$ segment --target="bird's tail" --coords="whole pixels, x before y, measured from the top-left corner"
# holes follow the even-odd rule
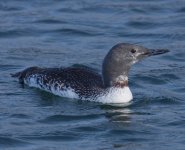
[[[21,70],[20,72],[14,73],[10,73],[11,77],[18,78],[21,76],[22,72]]]
[[[41,69],[38,67],[28,67],[30,68],[26,68],[25,70],[15,73],[10,74],[11,76],[12,77],[20,79],[19,80],[19,82],[23,83],[25,78],[34,72],[38,71],[39,70]]]

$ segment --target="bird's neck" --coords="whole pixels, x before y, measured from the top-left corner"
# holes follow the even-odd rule
[[[122,88],[127,87],[128,87],[128,77],[125,75],[121,75],[119,76],[113,81],[111,82],[113,82],[112,85],[114,87]]]
[[[113,71],[113,73],[110,69],[108,72],[104,72],[102,73],[103,77],[103,80],[105,88],[114,87],[121,88],[128,87],[128,75],[127,71],[125,74],[125,72],[117,71]]]
[[[130,69],[130,65],[131,66],[127,59],[123,59],[118,56],[117,57],[118,53],[116,53],[112,50],[111,49],[105,57],[103,61],[102,69],[102,73],[103,81],[105,88],[112,87],[118,87],[122,88],[128,86],[128,73]]]

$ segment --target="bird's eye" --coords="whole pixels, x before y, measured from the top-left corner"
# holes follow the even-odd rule
[[[137,51],[135,49],[131,49],[131,53],[135,53]]]

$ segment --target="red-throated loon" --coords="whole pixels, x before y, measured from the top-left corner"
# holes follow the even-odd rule
[[[161,49],[151,50],[146,48],[142,46],[126,43],[120,43],[111,48],[111,49],[105,57],[103,62],[102,69],[102,75],[99,74],[92,69],[88,67],[83,67],[85,66],[79,67],[73,66],[65,68],[49,68],[31,67],[24,70],[18,73],[12,74],[12,77],[17,77],[21,83],[27,84],[32,87],[36,87],[60,96],[65,97],[99,102],[106,103],[125,103],[131,101],[133,98],[132,94],[128,86],[128,73],[132,65],[137,62],[148,56],[156,55],[161,54],[168,52],[169,51],[165,49]]]

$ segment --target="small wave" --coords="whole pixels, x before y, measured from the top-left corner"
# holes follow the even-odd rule
[[[113,33],[117,35],[117,36],[124,37],[128,37],[139,38],[140,39],[150,37],[156,39],[156,38],[161,39],[165,39],[167,37],[171,36],[171,34],[167,34],[163,33],[159,34],[161,33],[149,33],[151,32],[145,33],[136,33],[138,32],[134,33],[125,31],[121,31]]]
[[[60,122],[74,121],[78,121],[82,120],[85,121],[83,120],[95,119],[103,116],[103,114],[91,114],[89,115],[55,115],[47,117],[45,119],[38,121],[41,123],[46,123],[50,124]]]
[[[81,133],[86,132],[86,133],[89,132],[87,133],[92,132],[104,131],[104,129],[102,129],[102,128],[98,126],[98,127],[84,126],[80,126],[82,127],[77,127],[73,129],[74,131],[79,132],[83,132]]]
[[[78,35],[83,36],[95,36],[100,34],[93,31],[85,30],[86,29],[82,30],[78,29],[66,28],[61,28],[63,29],[58,29],[49,31],[49,32],[54,33],[60,34],[58,33],[63,34],[76,35],[80,36]]]
[[[158,27],[159,24],[153,23],[153,22],[139,21],[129,21],[129,23],[128,21],[126,25],[130,27],[139,28],[143,29],[152,28]]]
[[[7,37],[14,37],[22,35],[24,35],[24,32],[22,31],[12,30],[8,30],[10,31],[0,31],[0,38],[4,37],[2,38]]]
[[[177,120],[171,121],[165,124],[164,126],[173,126],[178,127],[176,126],[180,127],[183,127],[184,129],[185,124],[185,120],[183,119],[181,120]]]
[[[8,11],[6,12],[15,11],[20,11],[24,9],[21,7],[16,6],[18,7],[16,7],[5,5],[0,4],[0,10],[3,11]]]
[[[180,13],[184,13],[185,11],[185,7],[182,7],[178,9],[177,12]]]
[[[33,30],[28,29],[24,29],[18,30],[20,29],[16,29],[14,30],[0,31],[0,38],[11,38],[25,36],[36,36],[38,32]]]
[[[31,118],[31,117],[25,114],[13,114],[9,117],[14,118],[23,119],[27,119]]]
[[[159,105],[157,104],[162,105],[176,105],[181,104],[181,102],[178,98],[174,97],[175,98],[170,97],[158,96],[156,97],[143,97],[137,98],[137,99],[133,104],[131,107],[131,108],[142,107],[148,105],[155,105],[153,104]]]
[[[62,24],[67,22],[59,20],[53,19],[42,19],[44,20],[39,20],[35,21],[35,23],[39,23],[48,24]]]
[[[137,75],[137,77],[134,77],[136,82],[136,80],[138,80],[142,81],[144,83],[148,83],[154,85],[162,85],[168,83],[162,78],[157,77],[153,75],[148,76],[150,75],[145,75],[141,74],[143,75]]]
[[[115,130],[110,130],[110,134],[121,135],[127,135],[132,134],[133,135],[137,135],[137,134],[141,136],[141,135],[145,135],[150,133],[140,130],[139,131],[135,130],[123,129],[113,129]]]
[[[28,140],[39,140],[44,141],[42,140],[47,141],[67,141],[78,140],[79,138],[80,137],[76,134],[69,132],[71,133],[62,133],[59,135],[53,135],[55,134],[51,135],[40,135],[36,136],[38,135],[32,136],[22,136],[20,137]]]
[[[0,144],[1,148],[5,148],[16,147],[22,146],[20,147],[25,146],[26,146],[30,144],[30,143],[23,140],[22,140],[15,138],[6,137],[0,136]]]

